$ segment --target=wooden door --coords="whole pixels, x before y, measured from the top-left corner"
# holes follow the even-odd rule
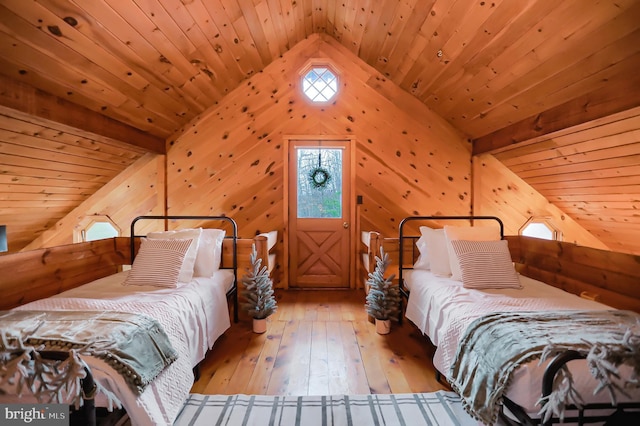
[[[349,288],[350,266],[350,158],[349,141],[337,140],[312,141],[292,140],[289,147],[289,286],[293,288]]]

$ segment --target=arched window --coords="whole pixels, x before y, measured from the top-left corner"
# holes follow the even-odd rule
[[[549,218],[543,217],[531,217],[519,230],[520,235],[549,240],[562,240],[562,233],[553,223]]]

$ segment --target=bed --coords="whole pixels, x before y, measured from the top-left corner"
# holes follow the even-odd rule
[[[48,298],[34,301],[1,313],[6,320],[2,322],[3,334],[12,327],[25,331],[24,321],[31,321],[35,314],[39,323],[70,324],[76,329],[82,321],[74,315],[89,315],[89,320],[81,319],[96,329],[112,329],[110,320],[131,323],[149,320],[155,334],[163,332],[168,340],[165,352],[157,356],[165,364],[149,377],[147,371],[138,375],[146,378],[141,386],[131,386],[131,380],[116,371],[125,364],[136,365],[121,355],[125,362],[115,363],[102,352],[89,352],[78,346],[74,347],[88,368],[89,378],[95,381],[100,391],[96,396],[96,405],[104,407],[120,402],[134,425],[153,425],[172,424],[189,392],[193,383],[195,368],[215,342],[230,326],[229,299],[233,307],[234,318],[237,322],[238,243],[237,226],[232,219],[225,217],[195,216],[143,216],[135,219],[131,225],[131,269],[107,276]],[[177,221],[195,220],[221,224],[220,228],[206,229],[197,228],[147,233],[143,239],[136,233],[136,224],[151,221],[163,221]],[[10,385],[0,397],[0,403],[30,401],[12,393],[13,389]],[[85,328],[75,334],[65,331],[77,342],[94,332]],[[71,394],[62,393],[65,403],[78,397],[74,388]],[[163,342],[162,337],[153,336],[153,342]],[[37,331],[46,337],[50,331]],[[145,348],[140,357],[149,355]]]
[[[518,347],[518,342],[527,340],[540,320],[540,333],[551,342],[555,342],[553,327],[584,314],[583,325],[592,318],[597,324],[610,314],[616,316],[611,321],[613,329],[621,322],[628,321],[635,343],[640,342],[640,316],[635,312],[615,310],[601,303],[583,298],[516,273],[503,237],[503,223],[495,217],[408,217],[400,224],[398,264],[403,266],[399,271],[399,281],[406,304],[405,316],[436,346],[433,362],[438,374],[442,374],[462,397],[470,413],[480,421],[491,425],[499,419],[506,424],[538,424],[545,421],[559,421],[559,415],[566,422],[604,421],[612,412],[610,395],[605,391],[593,396],[592,392],[599,384],[590,373],[584,360],[584,338],[578,335],[580,327],[573,331],[581,351],[571,351],[569,347],[541,346],[552,350],[547,357],[538,346],[535,356]],[[549,404],[547,418],[541,417],[538,400],[546,394],[554,404],[559,396],[558,384],[565,370],[561,367],[568,361],[575,389],[589,404],[576,411],[575,407]],[[640,388],[625,389],[628,395],[616,394],[617,408],[631,409],[640,407]],[[487,369],[494,368],[493,361],[512,349],[518,360],[505,371],[486,373]],[[640,365],[636,346],[635,360],[621,362],[619,372],[623,378],[632,378],[634,361],[637,369]],[[438,230],[417,224],[473,222],[475,229],[447,226]],[[451,256],[458,257],[458,272],[450,260]],[[524,327],[517,329],[514,321],[522,323]],[[544,363],[539,364],[540,355],[546,358]],[[511,339],[507,345],[501,339]],[[547,367],[553,363],[551,367],[544,378]]]

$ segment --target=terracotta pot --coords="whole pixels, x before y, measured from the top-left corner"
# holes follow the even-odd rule
[[[254,318],[253,321],[253,332],[256,333],[261,334],[265,332],[266,332],[267,326],[267,320],[266,318],[262,319],[258,319]]]
[[[383,335],[389,334],[389,333],[391,329],[391,322],[389,319],[385,320],[376,319],[375,321],[377,333]]]

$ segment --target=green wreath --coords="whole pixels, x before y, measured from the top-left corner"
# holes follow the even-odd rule
[[[321,189],[325,188],[328,183],[331,179],[330,173],[325,169],[321,167],[316,167],[310,171],[309,176],[309,180],[312,186],[317,189]]]

